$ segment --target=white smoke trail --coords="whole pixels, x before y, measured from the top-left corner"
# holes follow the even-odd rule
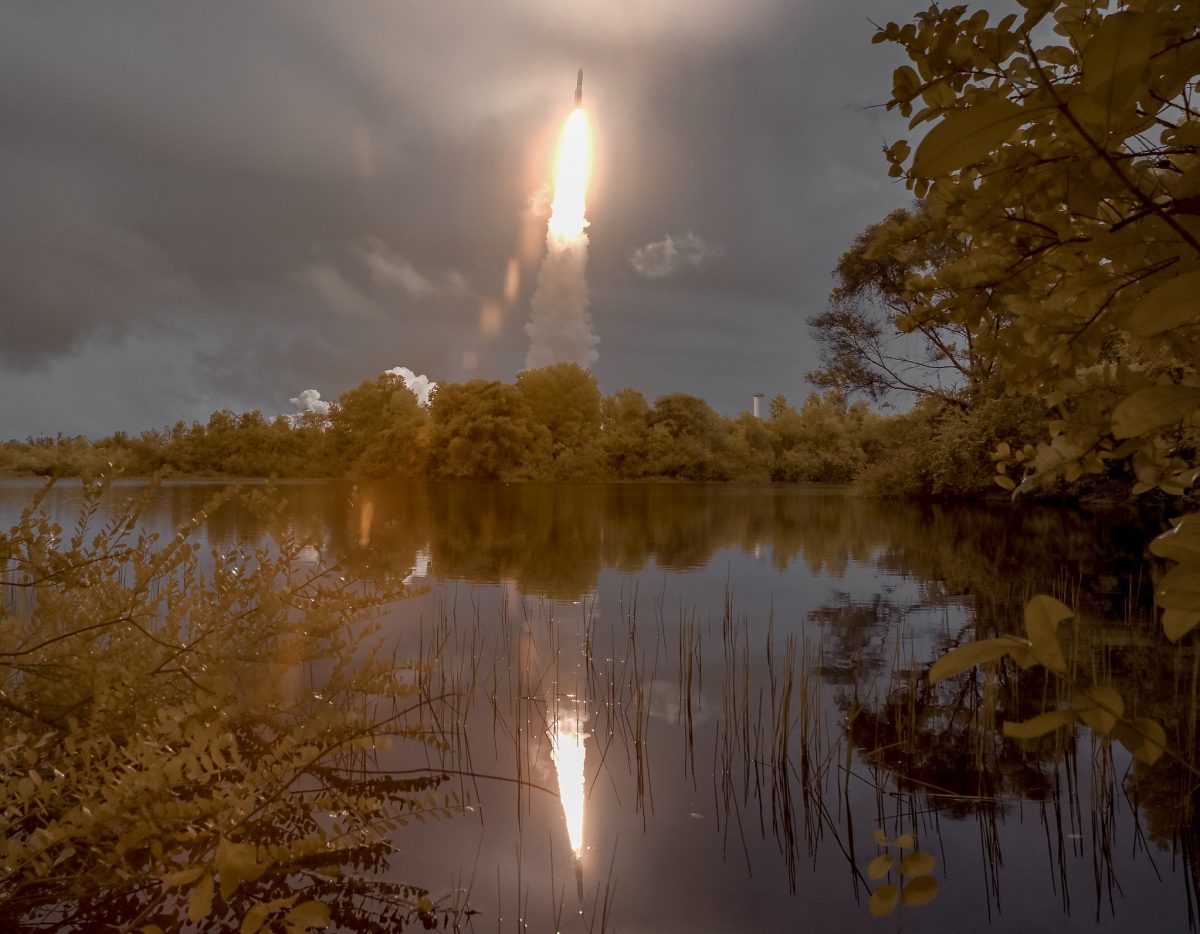
[[[588,238],[585,232],[568,239],[552,232],[547,234],[547,252],[540,269],[538,285],[531,302],[531,318],[525,328],[531,342],[526,361],[526,369],[533,369],[560,362],[572,362],[586,368],[598,359],[597,345],[599,341],[592,328],[586,278]]]

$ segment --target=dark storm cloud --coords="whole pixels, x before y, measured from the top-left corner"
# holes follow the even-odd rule
[[[555,138],[581,63],[597,141],[589,274],[601,356],[595,370],[605,389],[634,384],[649,394],[684,388],[734,412],[749,391],[806,392],[801,374],[816,361],[803,320],[821,306],[835,258],[858,230],[906,199],[883,175],[879,147],[902,129],[865,103],[886,99],[893,59],[869,43],[871,19],[903,18],[910,8],[883,0],[841,5],[760,0],[601,2],[322,3],[315,2],[167,4],[10,4],[0,38],[0,281],[5,339],[0,342],[0,394],[37,400],[0,413],[0,436],[149,427],[227,407],[286,411],[289,398],[316,386],[326,399],[388,367],[404,364],[441,381],[483,376],[511,379],[524,360],[529,297],[543,232],[526,218],[529,198],[547,178]],[[629,263],[633,251],[688,232],[719,250],[678,276],[644,280]],[[515,256],[522,274],[516,300],[504,299],[506,272]],[[740,384],[741,362],[757,360],[758,387]],[[645,340],[668,326],[679,343]]]

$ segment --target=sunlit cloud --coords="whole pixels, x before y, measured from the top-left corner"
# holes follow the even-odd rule
[[[419,404],[426,407],[430,405],[433,396],[437,388],[437,383],[431,380],[428,376],[423,374],[419,375],[409,368],[404,366],[397,366],[385,371],[386,374],[399,377],[407,388],[415,395]]]
[[[302,413],[313,413],[321,415],[328,415],[331,409],[331,403],[321,399],[321,391],[314,389],[306,389],[297,396],[289,399],[290,404]]]

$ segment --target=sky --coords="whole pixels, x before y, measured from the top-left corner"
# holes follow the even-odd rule
[[[309,388],[328,399],[390,368],[403,365],[434,380],[515,379],[530,347],[525,325],[545,244],[546,196],[556,137],[572,105],[577,68],[584,68],[584,101],[592,125],[595,167],[588,198],[588,292],[599,357],[591,367],[604,393],[631,386],[650,398],[676,391],[698,395],[729,416],[750,408],[753,392],[802,402],[820,355],[805,319],[824,310],[837,258],[864,227],[911,200],[903,186],[887,178],[881,147],[905,134],[905,121],[884,110],[899,50],[870,44],[875,22],[906,21],[922,6],[913,0],[393,0],[166,3],[59,1],[6,4],[0,41],[0,438],[159,428],[226,408],[279,414]]]

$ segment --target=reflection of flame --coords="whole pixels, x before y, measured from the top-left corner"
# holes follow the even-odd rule
[[[365,547],[370,543],[371,531],[373,520],[375,505],[372,499],[368,498],[363,501],[360,516],[360,525],[358,543],[360,546]]]
[[[550,731],[551,753],[558,779],[560,797],[567,826],[569,841],[576,859],[582,856],[582,847],[585,787],[585,744],[586,734],[581,730],[582,718],[578,711],[578,700],[572,702],[576,709],[572,712],[559,711]]]
[[[568,240],[579,238],[587,224],[585,217],[585,201],[590,162],[590,135],[586,117],[582,109],[577,108],[568,117],[560,139],[555,169],[554,198],[548,228],[552,235]]]

